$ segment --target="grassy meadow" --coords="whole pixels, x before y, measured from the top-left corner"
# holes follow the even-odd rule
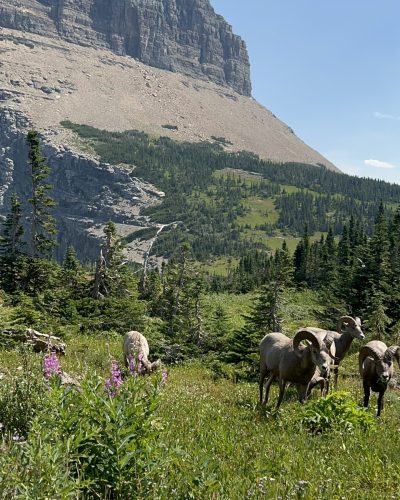
[[[303,407],[297,402],[295,390],[288,388],[285,400],[278,413],[274,411],[278,389],[276,385],[272,388],[269,407],[261,409],[258,403],[258,382],[235,383],[225,378],[218,378],[204,363],[197,361],[168,367],[168,381],[161,391],[153,422],[158,432],[152,450],[154,462],[145,472],[146,486],[137,491],[137,498],[169,499],[174,498],[234,499],[251,498],[295,498],[316,499],[399,498],[400,467],[398,453],[400,442],[399,414],[400,410],[400,392],[392,389],[386,393],[386,405],[381,419],[375,419],[371,427],[349,431],[339,424],[320,434],[313,434],[300,422],[308,406],[317,400],[318,394],[313,394],[311,401]],[[117,334],[103,337],[79,336],[68,338],[67,356],[61,358],[62,369],[71,374],[81,376],[96,372],[106,378],[112,358],[122,364],[121,339]],[[339,381],[339,389],[350,393],[354,401],[361,402],[362,396],[361,384],[357,372],[357,353],[346,358]],[[24,356],[15,349],[2,349],[0,356],[1,370],[7,377],[20,377]],[[77,489],[63,495],[41,496],[40,490],[29,489],[15,498],[84,498]],[[12,467],[23,468],[24,464],[7,462],[7,445],[3,443],[1,462],[3,474]],[[30,353],[28,358],[40,369],[43,355]],[[375,414],[376,397],[372,397],[369,413]],[[6,480],[0,471],[0,486]],[[12,446],[25,446],[22,442]],[[8,459],[15,460],[11,452]],[[14,498],[6,495],[1,498]]]

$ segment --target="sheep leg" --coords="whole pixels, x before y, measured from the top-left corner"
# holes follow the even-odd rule
[[[260,370],[259,389],[260,395],[259,400],[261,405],[262,404],[263,388],[263,384],[266,377],[268,371],[266,366],[264,363],[260,363]]]
[[[379,392],[378,403],[378,407],[377,416],[379,417],[384,406],[384,395],[385,391],[381,392]]]
[[[270,387],[275,377],[274,374],[270,374],[267,380],[265,388],[265,394],[264,405],[266,405],[268,401],[269,397],[269,395]]]
[[[326,396],[329,394],[330,384],[330,375],[326,378],[325,383],[325,390],[323,395]]]
[[[309,394],[309,384],[305,384],[307,385],[299,385],[298,388],[298,398],[300,403],[303,405]]]
[[[283,399],[287,382],[285,380],[281,379],[279,381],[279,396],[276,408],[277,409],[279,408]]]
[[[334,386],[335,390],[337,389],[338,377],[338,366],[335,366],[334,371],[333,369],[334,373]]]
[[[369,385],[365,382],[363,383],[364,393],[364,407],[368,407],[370,395],[370,389]]]

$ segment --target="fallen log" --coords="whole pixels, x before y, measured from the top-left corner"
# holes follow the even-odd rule
[[[0,331],[0,344],[9,341],[21,342],[32,346],[35,352],[54,352],[58,354],[65,354],[65,345],[60,338],[49,334],[44,334],[30,328],[24,330],[10,329]]]

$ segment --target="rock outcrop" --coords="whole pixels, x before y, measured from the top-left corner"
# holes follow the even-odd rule
[[[134,177],[131,166],[101,163],[87,155],[79,154],[69,148],[52,144],[50,135],[42,136],[42,153],[48,159],[47,164],[52,168],[49,181],[53,188],[50,194],[58,202],[53,212],[57,221],[58,235],[57,259],[62,260],[68,246],[72,245],[76,248],[81,259],[87,261],[94,261],[98,256],[100,238],[104,224],[111,219],[116,223],[121,234],[127,234],[150,225],[148,219],[140,215],[140,209],[159,202],[164,194],[152,186]],[[30,179],[27,155],[26,132],[32,125],[23,113],[6,108],[0,108],[0,194],[0,215],[4,216],[10,204],[9,199],[15,191],[23,201],[30,197]],[[23,208],[25,224],[31,208],[26,204]]]
[[[216,14],[208,0],[31,0],[2,0],[0,6],[0,26],[16,30],[39,34],[44,36],[60,38],[71,43],[110,50],[119,55],[126,55],[136,58],[147,65],[182,73],[199,78],[205,78],[222,85],[226,85],[243,95],[251,95],[250,67],[248,55],[245,44],[241,38],[232,33],[232,28],[222,17]]]

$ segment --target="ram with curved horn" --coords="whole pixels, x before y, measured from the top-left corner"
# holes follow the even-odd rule
[[[332,366],[334,374],[334,386],[337,387],[339,365],[349,350],[354,339],[358,339],[363,340],[365,336],[361,328],[361,321],[359,317],[354,318],[350,316],[342,316],[338,321],[338,331],[334,331],[326,330],[314,327],[305,327],[309,330],[314,332],[321,340],[324,339],[327,344],[333,340],[335,347],[335,361],[333,366]],[[309,392],[317,385],[322,385],[321,378],[324,378],[317,369],[309,385]],[[325,378],[325,391],[328,392],[329,388],[329,378]]]
[[[394,345],[389,347],[383,342],[375,340],[370,342],[361,348],[359,354],[359,370],[363,381],[364,397],[364,407],[368,407],[371,390],[378,393],[377,416],[380,416],[382,410],[384,405],[384,396],[389,382],[393,375],[393,362],[395,358],[400,366],[400,346]]]
[[[267,334],[260,342],[260,381],[259,385],[260,395],[260,403],[265,404],[268,402],[269,392],[272,382],[277,378],[279,381],[279,396],[277,404],[278,409],[284,397],[286,385],[289,381],[296,385],[298,390],[299,401],[303,404],[307,396],[307,391],[309,383],[317,366],[324,375],[329,371],[330,365],[330,361],[334,355],[328,349],[323,341],[313,332],[307,329],[298,330],[293,340],[281,333],[276,332]],[[305,339],[311,343],[308,346],[300,345]],[[265,397],[263,401],[264,380],[266,379],[265,390]]]

